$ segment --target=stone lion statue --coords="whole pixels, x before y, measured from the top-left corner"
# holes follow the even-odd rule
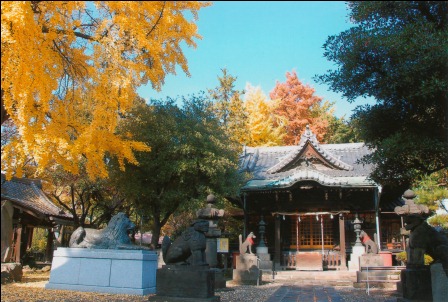
[[[424,254],[426,253],[432,257],[436,262],[440,262],[445,270],[448,270],[448,237],[427,224],[426,219],[430,215],[428,207],[420,204],[415,204],[414,199],[418,196],[411,190],[406,190],[403,195],[402,198],[405,203],[403,206],[397,206],[394,210],[398,215],[403,216],[406,230],[410,232],[409,239],[409,243],[407,251],[407,266],[424,266]]]
[[[74,248],[84,248],[107,249],[150,249],[146,247],[135,245],[132,243],[128,234],[131,231],[136,227],[124,213],[119,213],[112,217],[106,228],[97,230],[97,229],[79,227],[72,233],[69,243],[69,247]]]
[[[178,264],[201,265],[207,265],[205,259],[206,239],[205,235],[209,230],[209,222],[206,220],[197,220],[192,223],[190,227],[185,230],[172,244],[169,237],[165,236],[162,242],[162,249],[164,262],[167,264]]]
[[[445,270],[448,270],[448,237],[442,233],[437,231],[432,227],[428,225],[424,218],[418,215],[410,215],[404,217],[405,226],[406,230],[410,230],[408,257],[407,263],[411,265],[424,265],[424,254],[426,253],[432,257],[436,262],[440,262]]]

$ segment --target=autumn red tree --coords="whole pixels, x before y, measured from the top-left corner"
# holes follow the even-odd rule
[[[316,135],[318,139],[322,141],[327,130],[328,125],[328,121],[320,115],[316,115],[317,107],[321,107],[322,99],[314,94],[315,92],[314,88],[304,84],[299,80],[295,71],[286,73],[286,82],[281,83],[277,81],[276,85],[270,94],[270,98],[278,103],[274,111],[276,115],[285,117],[287,121],[286,130],[286,134],[284,137],[284,143],[288,145],[297,144],[300,140],[301,135],[308,124],[312,130]]]

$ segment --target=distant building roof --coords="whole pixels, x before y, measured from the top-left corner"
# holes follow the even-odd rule
[[[324,144],[320,144],[308,126],[298,145],[292,146],[260,147],[245,147],[240,159],[240,170],[251,173],[252,178],[243,186],[242,190],[262,190],[289,187],[300,181],[314,181],[324,186],[347,187],[369,187],[377,185],[369,177],[373,166],[360,164],[357,161],[371,152],[364,143]]]
[[[43,215],[69,220],[73,218],[70,213],[66,213],[60,208],[54,204],[42,190],[42,186],[40,180],[35,180],[24,178],[13,178],[7,182],[5,175],[2,172],[1,177],[1,199],[11,201],[15,206],[27,209],[39,216]]]

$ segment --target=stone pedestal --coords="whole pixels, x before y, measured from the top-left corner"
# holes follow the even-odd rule
[[[360,267],[371,267],[384,266],[384,258],[379,254],[365,254],[360,256],[359,257]]]
[[[157,270],[156,287],[156,295],[149,298],[149,301],[219,301],[219,296],[215,296],[215,290],[214,285],[215,273],[207,266],[174,265],[166,265]]]
[[[214,280],[214,286],[215,290],[217,289],[221,289],[226,288],[226,280],[224,276],[224,272],[222,269],[216,268],[211,268],[215,276]]]
[[[401,271],[401,281],[403,294],[403,298],[412,301],[432,301],[431,273],[429,267],[423,267],[419,268],[407,268]]]
[[[270,254],[266,253],[258,253],[258,251],[257,250],[257,255],[259,259],[259,264],[258,266],[260,270],[267,271],[272,271],[273,267],[273,261],[272,263]]]
[[[260,270],[257,265],[257,256],[254,254],[243,254],[241,255],[236,255],[236,269],[233,270],[233,280],[235,283],[253,285],[261,284],[262,275]]]
[[[205,252],[206,260],[207,264],[211,267],[215,267],[218,265],[217,254],[217,238],[213,237],[214,238],[207,237],[206,240],[206,248]]]
[[[365,247],[361,245],[359,246],[355,245],[352,249],[352,253],[350,257],[350,261],[348,261],[349,269],[349,271],[357,271],[360,269],[359,262],[359,257],[364,254],[365,254]]]
[[[153,251],[141,250],[121,250],[99,249],[73,248],[58,248],[54,253],[51,269],[49,282],[45,285],[45,289],[57,289],[118,294],[145,295],[155,293],[156,287],[157,254]]]
[[[440,263],[435,263],[430,266],[431,275],[432,291],[433,301],[443,301],[448,298],[448,270],[444,270],[442,264]]]

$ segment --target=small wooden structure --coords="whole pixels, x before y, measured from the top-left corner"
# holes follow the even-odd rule
[[[21,178],[13,178],[8,181],[3,173],[1,175],[1,207],[2,233],[1,238],[2,262],[22,262],[26,252],[31,246],[34,228],[44,228],[48,230],[47,241],[47,246],[45,258],[47,261],[51,261],[53,254],[53,247],[54,241],[59,234],[62,226],[73,225],[73,216],[66,213],[54,204],[42,190],[42,185],[40,180]]]

